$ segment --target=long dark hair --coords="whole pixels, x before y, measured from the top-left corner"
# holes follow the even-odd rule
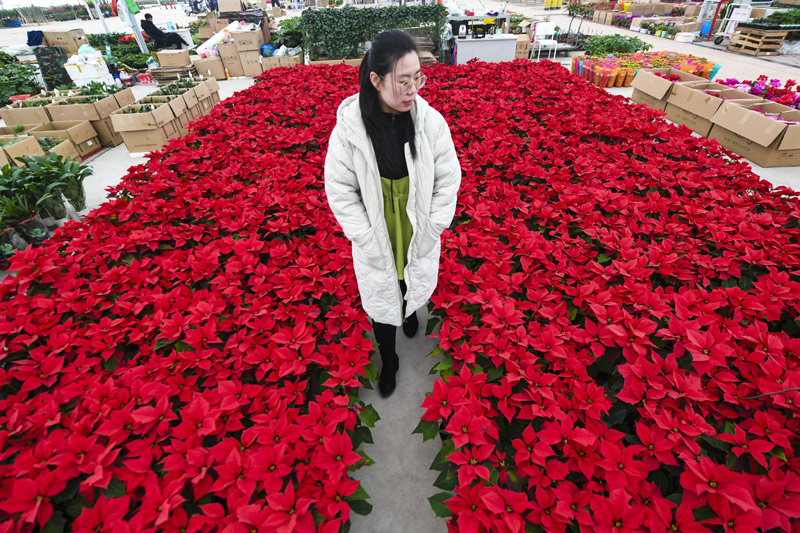
[[[412,52],[419,54],[415,41],[407,34],[398,30],[383,31],[375,37],[370,48],[364,56],[359,71],[360,92],[359,99],[361,114],[368,134],[376,150],[376,155],[380,161],[396,161],[405,159],[402,147],[397,142],[393,142],[395,133],[392,128],[387,128],[383,115],[378,92],[370,80],[370,73],[374,72],[382,77],[393,71],[399,59]],[[409,116],[403,123],[405,136],[408,140],[413,158],[416,158],[416,150],[413,119]]]

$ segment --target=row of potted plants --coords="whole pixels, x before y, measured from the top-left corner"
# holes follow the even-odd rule
[[[672,25],[664,24],[657,24],[644,22],[640,25],[640,33],[653,35],[670,39],[674,39],[676,34],[680,31]]]
[[[0,270],[7,270],[15,251],[25,249],[28,244],[40,244],[51,236],[51,231],[60,226],[70,219],[80,219],[80,214],[87,208],[83,181],[93,173],[91,169],[58,154],[50,154],[46,156],[23,156],[18,158],[22,166],[5,165],[0,171]],[[48,143],[45,137],[40,143]]]

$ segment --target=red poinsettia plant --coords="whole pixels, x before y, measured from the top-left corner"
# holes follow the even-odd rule
[[[693,137],[687,128],[671,126],[650,110],[608,94],[575,77],[563,82],[564,72],[553,63],[519,63],[432,70],[426,94],[448,119],[464,173],[455,220],[444,236],[439,286],[429,305],[435,317],[428,329],[438,340],[437,382],[421,406],[426,410],[417,429],[427,439],[440,437],[443,445],[432,467],[440,473],[431,505],[453,531],[521,532],[526,531],[790,531],[800,524],[800,418],[800,320],[800,205],[794,191],[773,188],[711,140]]]
[[[316,97],[322,79],[301,69],[277,69],[295,92],[297,109],[272,101],[268,84],[240,93],[192,125],[191,133],[152,155],[146,164],[133,167],[106,203],[92,213],[85,224],[68,223],[46,246],[28,249],[13,258],[14,273],[0,287],[0,531],[66,530],[143,531],[346,531],[352,512],[369,513],[368,492],[352,476],[353,470],[372,462],[358,446],[368,441],[378,413],[358,399],[358,390],[376,378],[367,318],[361,309],[348,245],[326,204],[321,174],[326,142],[335,121],[336,106],[353,88],[352,69],[333,73],[329,100]]]

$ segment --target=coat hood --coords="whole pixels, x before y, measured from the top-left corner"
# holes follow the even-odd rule
[[[343,100],[337,111],[337,125],[340,125],[344,130],[344,135],[347,140],[360,148],[364,149],[368,141],[368,135],[362,119],[359,98],[360,92]],[[423,131],[430,106],[424,99],[417,94],[412,105],[410,110],[416,133],[418,134]]]

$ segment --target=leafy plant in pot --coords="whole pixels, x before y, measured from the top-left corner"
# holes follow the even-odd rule
[[[10,263],[10,259],[17,250],[22,250],[26,248],[28,243],[17,233],[13,227],[7,226],[4,221],[0,218],[0,270],[8,270]]]
[[[69,158],[65,158],[58,154],[50,154],[45,157],[30,157],[24,156],[20,159],[26,163],[29,170],[38,176],[40,180],[51,185],[59,184],[55,188],[64,196],[76,212],[80,212],[86,209],[85,190],[83,184],[84,180],[92,174],[92,170]]]
[[[38,215],[38,211],[37,202],[33,201],[22,191],[8,193],[4,192],[0,196],[0,214],[7,223],[11,223],[22,235],[26,240],[37,244],[42,242],[49,237],[49,233],[43,221]]]

